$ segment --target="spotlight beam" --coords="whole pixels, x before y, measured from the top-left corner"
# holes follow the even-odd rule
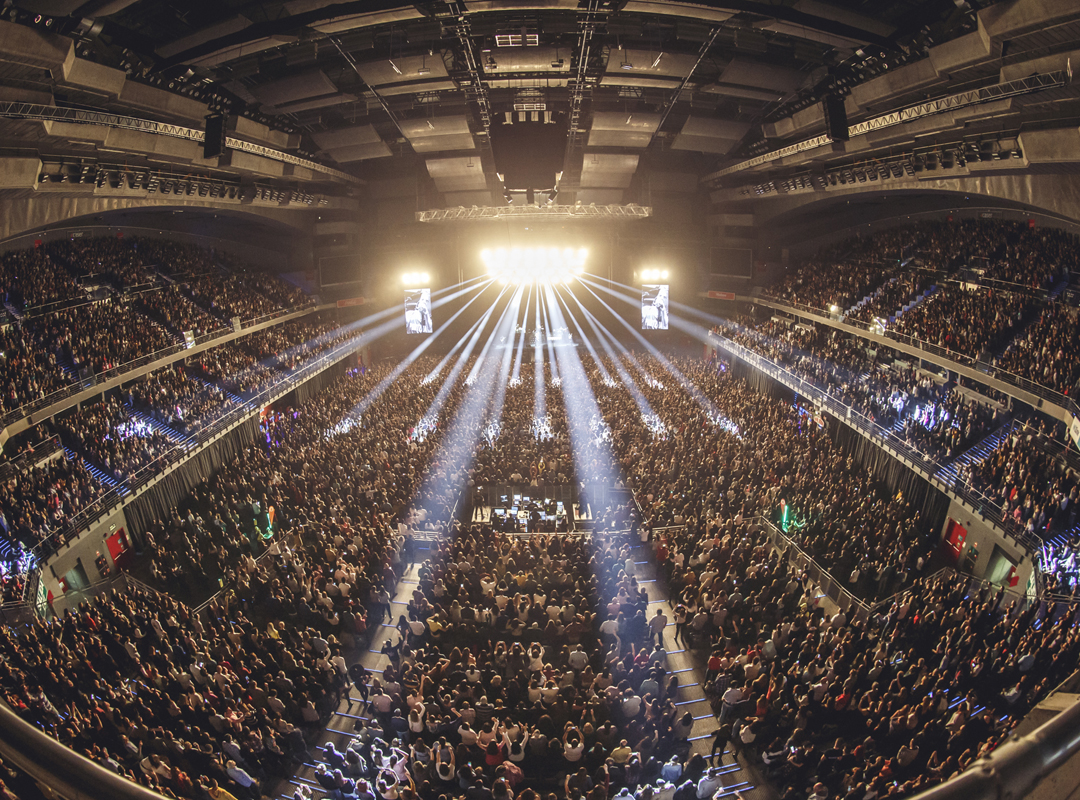
[[[355,416],[362,415],[370,406],[400,375],[403,371],[415,361],[465,310],[483,294],[483,286],[470,300],[441,325],[429,336],[425,337],[423,341],[415,348],[356,405],[347,416]]]
[[[508,345],[504,350],[497,376],[497,380],[493,407],[490,417],[490,422],[496,425],[500,423],[505,400],[507,385],[510,374],[513,353],[512,344],[514,331],[516,327],[521,305],[521,300],[524,293],[524,286],[519,286],[515,292],[507,309],[509,313],[502,328],[509,330]],[[502,337],[492,336],[492,341]]]
[[[613,337],[584,307],[579,299],[571,293],[574,300],[583,313],[587,322],[595,333],[602,347],[609,357],[624,386],[637,406],[647,427],[655,431],[660,418],[654,411],[636,383],[626,370],[606,340],[605,335]],[[567,304],[567,310],[576,325],[576,319]],[[603,373],[602,364],[598,363]]]
[[[492,315],[498,301],[506,291],[504,287],[495,302],[485,313],[476,327],[465,348],[459,356],[447,377],[444,381],[424,417],[433,417],[437,416],[458,377],[464,368],[474,348]]]
[[[527,326],[529,309],[531,305],[533,294],[533,287],[529,286],[529,292],[523,317],[522,329],[518,340],[513,369],[513,379],[517,380],[520,376],[520,370]]]
[[[441,443],[435,465],[424,482],[421,494],[440,507],[445,498],[447,511],[452,508],[449,499],[455,494],[459,497],[468,479],[468,471],[473,461],[483,426],[483,421],[493,399],[498,400],[495,392],[498,369],[493,359],[484,359],[484,354],[515,317],[509,314],[512,302],[506,304],[481,353],[479,363],[486,363],[473,384],[467,386],[465,395]],[[485,315],[485,323],[473,336],[468,349],[472,349],[505,291],[504,290]],[[458,361],[451,375],[456,378],[464,364],[467,352]],[[495,415],[501,414],[501,408],[489,409]],[[520,301],[520,287],[515,294]]]
[[[614,485],[616,476],[614,455],[608,440],[601,435],[594,435],[592,431],[603,425],[603,418],[576,348],[558,348],[557,352],[562,377],[565,383],[562,392],[570,429],[571,443],[578,479],[582,483],[592,480],[609,487]],[[557,323],[562,323],[562,315],[550,286],[545,286],[544,290],[548,309]]]
[[[552,379],[560,379],[560,374],[558,364],[556,360],[554,348],[550,336],[550,334],[553,328],[549,311],[549,291],[543,291],[544,305],[545,332],[543,336],[546,340],[548,358],[548,362],[551,366],[552,374]]]
[[[590,281],[581,281],[585,288],[627,328],[636,339],[640,343],[663,365],[672,376],[714,420],[723,416],[714,404],[693,383],[650,342],[621,316],[591,288],[595,286],[632,305],[634,300],[623,293],[619,293]],[[675,315],[670,315],[669,320],[678,327],[685,322]],[[698,336],[693,329],[704,330],[693,323],[685,323],[693,334]],[[708,332],[705,330],[705,342],[708,342]]]
[[[537,291],[537,300],[535,309],[534,348],[534,417],[541,418],[546,417],[546,388],[544,379],[543,358],[543,351],[539,337],[541,328],[540,321],[541,292]]]

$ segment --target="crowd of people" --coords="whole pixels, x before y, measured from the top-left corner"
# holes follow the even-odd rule
[[[923,293],[931,284],[929,276],[925,273],[917,271],[910,271],[902,274],[888,281],[878,290],[873,298],[845,316],[845,321],[850,320],[869,324],[879,319],[888,320],[913,298]]]
[[[138,301],[145,314],[166,327],[175,335],[182,335],[189,331],[197,337],[213,331],[222,331],[227,328],[225,321],[214,316],[201,308],[182,292],[181,288],[175,284],[162,289],[143,293],[138,296]]]
[[[217,386],[203,381],[182,366],[173,365],[155,371],[142,380],[134,382],[126,389],[126,403],[130,408],[153,417],[174,430],[186,436],[195,436],[207,426],[238,405],[236,399]]]
[[[78,458],[68,458],[62,451],[58,456],[30,465],[11,470],[0,484],[0,526],[6,539],[12,543],[19,543],[30,550],[63,530],[70,519],[99,498],[102,491],[102,485]]]
[[[196,356],[195,368],[207,381],[216,382],[229,391],[242,395],[257,394],[277,382],[286,374],[301,364],[330,350],[360,332],[349,327],[339,327],[331,317],[321,313],[267,328],[207,350]]]
[[[96,236],[53,241],[46,245],[52,254],[70,266],[75,273],[89,280],[106,278],[118,288],[126,288],[154,282],[157,277],[150,262],[141,257],[140,253],[134,249],[131,242],[120,237]]]
[[[230,275],[204,274],[186,278],[179,286],[193,302],[223,320],[238,318],[245,321],[264,316],[304,302],[304,296],[300,292],[295,302],[287,306],[279,305],[266,291],[266,287],[276,287],[275,296],[289,295],[288,291],[279,279],[268,276],[265,282],[260,281],[256,273],[243,275],[236,273]]]
[[[983,288],[960,288],[948,287],[939,290],[903,314],[888,329],[888,333],[912,337],[958,354],[966,361],[983,358],[1007,341],[1034,306],[1034,302],[1029,296]]]
[[[57,351],[47,347],[44,332],[35,332],[18,325],[10,325],[0,330],[0,381],[3,387],[0,391],[0,411],[5,413],[13,412],[28,404],[39,401],[68,385],[72,381],[57,358]]]
[[[1076,502],[1080,493],[1080,474],[1063,456],[1062,446],[1044,427],[1016,424],[990,455],[982,461],[969,465],[961,477],[983,494],[1002,510],[1001,520],[1048,540],[1073,528],[1077,520]]]
[[[902,365],[896,353],[880,346],[872,357],[860,339],[834,330],[791,325],[771,319],[760,320],[751,315],[741,315],[736,323],[724,327],[716,326],[714,332],[764,356],[803,379],[811,381],[821,389],[885,429],[901,437],[909,447],[938,462],[952,459],[1002,425],[1009,414],[1004,408],[976,400],[952,383]]]
[[[865,471],[788,401],[762,396],[712,362],[643,358],[585,364],[601,419],[583,422],[563,414],[561,393],[547,393],[550,437],[531,444],[522,433],[536,416],[528,380],[508,389],[494,430],[491,404],[470,403],[465,367],[443,381],[424,381],[435,361],[422,357],[403,371],[383,364],[342,378],[296,408],[276,408],[265,421],[263,437],[198,487],[172,516],[153,525],[145,541],[162,589],[232,587],[200,616],[172,597],[135,590],[111,593],[52,623],[0,634],[0,685],[16,711],[109,768],[173,797],[257,797],[296,764],[323,761],[315,779],[325,792],[360,798],[533,797],[552,790],[571,798],[708,798],[722,781],[687,741],[694,719],[674,703],[680,677],[667,671],[667,649],[675,640],[710,655],[706,682],[718,712],[713,756],[730,747],[761,761],[787,798],[839,796],[855,800],[906,796],[957,773],[993,744],[1076,662],[1079,640],[1070,618],[1008,605],[996,596],[968,595],[960,582],[922,580],[932,537],[907,499],[867,484]],[[633,490],[636,505],[597,509],[597,530],[585,536],[514,537],[435,512],[449,482],[456,493],[504,475],[562,470],[578,486],[578,463]],[[813,585],[770,548],[757,516],[770,518],[864,598],[908,591],[866,619],[824,614]],[[375,638],[390,664],[374,674],[346,660],[388,616],[395,581],[416,557],[415,543],[392,524],[400,518],[441,527],[408,603]],[[674,630],[646,616],[650,591],[636,578],[631,548],[654,530],[655,557],[674,608]],[[361,720],[348,747],[309,744],[347,693]],[[436,423],[414,434],[441,394]],[[636,375],[638,396],[612,375]]]
[[[153,427],[147,421],[133,416],[117,395],[107,395],[97,402],[87,404],[56,421],[56,425],[66,446],[78,452],[90,463],[118,482],[130,481],[136,474],[148,469],[160,468],[164,465],[163,456],[175,448],[176,443],[166,435]]]
[[[0,300],[9,303],[19,310],[28,310],[48,304],[80,297],[85,294],[72,275],[58,262],[46,248],[36,247],[31,249],[10,250],[0,255]]]
[[[1075,396],[1080,374],[1080,325],[1077,318],[1077,309],[1052,301],[1042,311],[1038,319],[1023,331],[994,364],[998,367],[1068,396]]]

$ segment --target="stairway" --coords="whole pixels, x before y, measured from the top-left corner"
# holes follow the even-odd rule
[[[932,285],[920,295],[910,301],[895,313],[889,317],[889,324],[890,326],[906,312],[916,307],[925,301],[938,291],[938,285]]]
[[[853,313],[863,306],[875,299],[885,288],[898,280],[895,276],[883,284],[870,294],[865,296],[845,311],[840,320],[846,319],[848,315]]]
[[[22,312],[15,308],[13,304],[6,300],[3,305],[9,315],[14,319],[20,322],[24,321],[24,316]]]
[[[112,476],[99,468],[88,459],[82,458],[76,451],[69,447],[65,446],[64,451],[67,458],[74,461],[81,461],[86,470],[92,474],[104,487],[117,490],[122,495],[128,494],[129,490]]]
[[[966,450],[939,469],[935,476],[950,485],[954,483],[961,470],[965,466],[978,463],[986,459],[1009,434],[1012,429],[1012,423],[1006,423],[970,448]]]
[[[177,444],[186,444],[190,438],[168,426],[168,425],[150,415],[134,410],[125,403],[125,408],[133,420],[138,420],[147,424],[155,431],[162,434]]]

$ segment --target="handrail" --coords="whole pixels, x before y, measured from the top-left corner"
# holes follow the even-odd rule
[[[121,800],[165,800],[163,796],[139,784],[122,777],[69,748],[20,717],[4,702],[0,701],[0,752],[5,760],[14,765],[40,784],[48,787],[61,797]]]
[[[87,389],[80,380],[75,380],[63,388],[43,397],[0,415],[0,429]],[[95,382],[103,382],[188,349],[186,342],[181,342],[94,374]],[[301,306],[284,309],[241,322],[241,330],[255,326],[289,314],[296,313],[315,308],[316,304],[312,301]],[[232,326],[226,326],[196,337],[195,344],[200,345],[234,332]]]
[[[150,462],[130,478],[103,493],[98,499],[67,519],[63,525],[52,532],[32,548],[32,553],[40,560],[44,560],[61,546],[75,538],[89,525],[129,498],[166,470],[234,424],[253,413],[272,398],[285,393],[323,368],[356,350],[366,341],[362,333],[358,334],[313,360],[299,366],[272,385],[252,396],[244,403],[227,410],[212,423],[203,428],[191,438],[176,445]]]
[[[711,330],[710,334],[730,354],[752,365],[760,371],[818,402],[838,418],[846,421],[850,426],[879,439],[917,466],[930,480],[934,480],[958,497],[968,502],[979,515],[1019,542],[1031,553],[1039,547],[1039,540],[1014,523],[1003,518],[1003,509],[988,496],[977,491],[968,483],[963,483],[958,479],[947,482],[940,474],[945,467],[936,460],[911,447],[891,431],[881,426],[855,409],[842,403],[814,381],[807,380],[774,363],[767,358]],[[997,518],[988,518],[981,510],[986,506],[997,512]]]
[[[1080,702],[1076,702],[1029,734],[1021,737],[1014,733],[993,751],[974,762],[964,772],[952,779],[915,796],[914,800],[1005,800],[1024,797],[1046,777],[1080,751]]]
[[[844,587],[843,583],[836,578],[831,572],[820,564],[813,555],[809,554],[792,539],[785,534],[765,516],[755,516],[749,520],[767,529],[772,537],[785,543],[785,553],[789,550],[793,550],[805,560],[806,564],[801,566],[801,570],[806,570],[806,566],[812,565],[818,574],[812,578],[821,586],[824,594],[836,602],[839,607],[846,611],[854,608],[865,617],[870,615],[871,606]],[[829,593],[830,589],[835,589],[837,595],[834,599]],[[846,601],[846,607],[841,601]]]

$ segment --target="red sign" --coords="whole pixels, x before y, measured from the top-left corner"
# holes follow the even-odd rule
[[[362,297],[356,297],[337,301],[337,307],[340,308],[355,306],[361,306],[366,304],[366,298]]]
[[[1036,223],[1035,219],[1029,217],[1028,222],[1028,226],[1030,229],[1034,229],[1036,227]]]
[[[736,294],[728,292],[712,291],[708,291],[708,297],[712,299],[725,300],[736,300]]]
[[[43,245],[43,240],[41,239],[35,239],[34,244],[35,249],[39,248]]]

